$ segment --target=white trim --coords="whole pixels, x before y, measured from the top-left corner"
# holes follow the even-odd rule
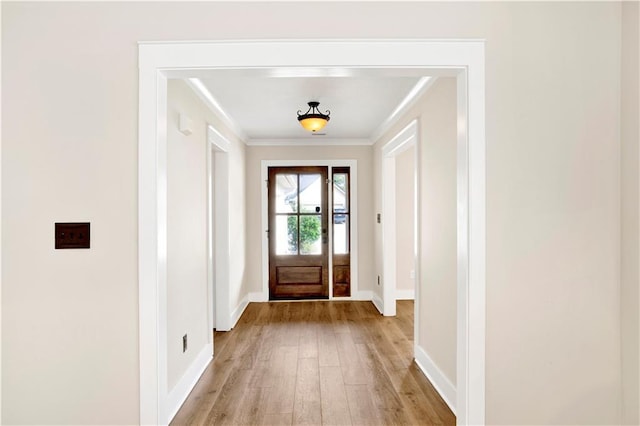
[[[196,78],[186,78],[185,82],[203,102],[210,110],[215,115],[230,129],[245,145],[248,138],[246,134],[233,118],[228,115],[222,108],[218,102],[200,79]]]
[[[361,290],[357,292],[353,292],[352,295],[351,300],[362,301],[372,301],[373,297],[373,291],[369,290]]]
[[[320,67],[422,70],[424,75],[456,75],[458,83],[459,136],[458,141],[458,311],[456,411],[458,424],[483,424],[485,420],[485,261],[486,227],[485,200],[485,48],[483,40],[428,40],[412,39],[390,40],[288,40],[169,42],[139,43],[139,82],[138,223],[140,424],[163,424],[167,422],[166,353],[166,76],[170,74],[174,78],[191,78],[207,69],[291,68]]]
[[[394,110],[391,114],[370,136],[370,138],[374,143],[395,125],[401,117],[403,117],[416,103],[424,93],[426,93],[436,80],[436,77],[430,76],[423,76]]]
[[[362,290],[352,294],[352,296],[333,296],[330,300],[343,301],[372,301],[373,293],[371,290]]]
[[[353,160],[347,165],[350,169],[349,207],[351,219],[350,224],[350,292],[352,296],[360,294],[359,277],[359,222],[358,218],[359,210],[359,196],[358,192],[359,182],[359,172],[357,160]],[[331,247],[333,247],[333,242],[331,239]],[[333,238],[333,232],[329,235]],[[331,230],[333,225],[331,223]]]
[[[395,293],[396,297],[396,300],[414,300],[415,298],[415,289],[411,288],[413,289],[396,289]],[[417,316],[415,316],[415,318],[420,318]]]
[[[414,204],[414,236],[413,241],[414,271],[413,285],[414,291],[414,300],[420,301],[422,276],[421,260],[422,252],[421,246],[422,230],[421,218],[422,218],[422,205],[420,196],[422,189],[421,177],[422,175],[422,146],[420,142],[420,136],[421,132],[420,125],[420,121],[418,121],[418,140],[414,147]],[[414,342],[419,342],[420,330],[420,320],[422,317],[420,314],[420,303],[414,303]]]
[[[211,141],[208,140],[206,144],[207,176],[207,269],[207,312],[208,330],[215,330],[216,321],[216,302],[217,298],[216,293],[216,272],[214,268],[216,244],[215,237],[217,236],[214,230],[214,217],[215,213],[214,208],[215,203],[214,184],[215,181],[214,170],[215,155],[211,145]],[[207,342],[213,343],[213,333],[209,333]],[[209,131],[207,131],[207,139],[209,139]]]
[[[415,118],[400,131],[387,143],[382,148],[382,152],[385,157],[394,157],[404,152],[413,146],[415,146],[418,128],[418,122]]]
[[[456,414],[456,389],[446,376],[438,367],[435,362],[431,359],[423,348],[416,344],[414,347],[415,361],[418,366],[435,388],[454,414]]]
[[[266,298],[265,299],[265,295],[262,291],[260,292],[250,292],[248,295],[248,301],[251,302],[268,302],[268,294]]]
[[[485,423],[485,346],[486,306],[486,213],[485,196],[486,184],[485,129],[484,42],[469,52],[467,72],[457,75],[458,113],[457,180],[457,240],[457,295],[458,301],[457,318],[457,420],[463,424]]]
[[[418,121],[414,119],[386,144],[382,148],[382,234],[383,268],[382,290],[383,310],[385,316],[396,316],[396,288],[397,254],[396,233],[397,229],[396,218],[396,157],[408,149],[417,145]],[[417,227],[414,231],[414,249],[418,231]],[[418,163],[414,162],[414,177],[418,172],[417,167]],[[416,192],[416,188],[414,188],[414,199]],[[416,312],[416,319],[420,317]],[[417,282],[420,282],[418,277]]]
[[[382,233],[382,255],[383,259],[382,272],[380,283],[382,287],[382,300],[383,314],[386,316],[396,316],[396,311],[395,294],[397,269],[396,228],[396,164],[395,157],[391,156],[383,156],[382,161],[382,213],[381,217]]]
[[[0,244],[0,425],[2,422],[2,370],[2,330],[2,258],[2,244]],[[0,243],[2,240],[2,187],[2,148],[2,130],[1,132],[2,124],[0,119]],[[1,45],[0,48],[0,81],[2,81],[2,64]],[[2,7],[0,7],[0,32],[2,25]],[[2,117],[2,104],[0,101],[0,117]]]
[[[197,382],[200,378],[212,360],[213,347],[211,343],[205,345],[192,363],[188,368],[182,377],[170,392],[167,398],[168,411],[169,415],[169,422],[171,422]]]
[[[371,301],[379,312],[381,314],[383,314],[383,304],[382,300],[379,295],[375,292],[372,292],[372,296]]]
[[[295,139],[251,139],[247,141],[247,146],[327,146],[368,146],[372,145],[372,141],[369,139],[355,138],[344,139],[338,138],[325,138],[322,136],[316,136],[311,138]]]
[[[207,125],[207,139],[210,144],[214,146],[217,151],[228,152],[231,146],[231,142],[216,129],[211,125]]]
[[[212,330],[214,322],[216,330],[227,331],[231,329],[233,322],[230,310],[229,268],[230,262],[229,188],[230,182],[228,153],[231,142],[212,126],[208,124],[207,129],[208,146],[213,152],[208,154],[213,157],[208,164],[208,173],[213,184],[213,192],[209,192],[213,197],[212,208],[212,226],[213,234],[208,237],[213,240],[212,252],[210,255],[213,260],[212,266],[213,270],[210,285],[210,298],[215,304],[215,321],[210,322]],[[215,283],[215,291],[211,287]]]
[[[242,299],[233,311],[231,315],[231,320],[230,324],[231,324],[230,328],[236,327],[235,326],[247,307],[250,301],[249,297],[249,293],[242,298]]]
[[[167,406],[166,325],[166,281],[167,267],[166,232],[167,222],[166,218],[167,168],[166,160],[167,142],[165,131],[166,127],[166,103],[167,83],[165,78],[153,63],[153,56],[141,47],[139,51],[139,115],[138,216],[139,335],[140,391],[140,424],[155,424],[168,422],[164,411]]]
[[[268,228],[268,191],[266,183],[268,179],[268,167],[327,166],[329,174],[332,167],[350,167],[350,216],[358,218],[358,173],[357,160],[343,159],[336,160],[261,160],[261,175],[262,197],[261,201],[262,233],[262,299],[269,300],[269,252],[267,232]],[[356,294],[358,290],[358,221],[353,219],[350,223],[350,239],[351,243],[350,264],[351,294]],[[333,224],[329,220],[329,239],[328,246],[332,248],[332,230]],[[329,299],[333,299],[332,288],[332,277],[329,273]],[[329,268],[332,269],[332,258],[329,254]],[[329,205],[332,205],[331,192],[329,190]]]

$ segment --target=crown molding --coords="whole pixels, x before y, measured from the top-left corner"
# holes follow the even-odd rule
[[[390,115],[380,125],[371,135],[369,138],[373,143],[377,142],[391,127],[397,123],[400,118],[404,116],[423,94],[427,92],[437,79],[437,77],[431,76],[423,76],[412,89],[398,105]]]
[[[330,139],[330,138],[314,140],[298,139],[250,139],[234,119],[227,114],[199,78],[186,78],[184,81],[205,104],[226,126],[230,128],[245,145],[252,146],[297,146],[304,145],[308,146],[337,145],[353,146],[372,145],[399,120],[436,81],[438,77],[432,76],[423,76],[394,110],[378,127],[369,138]]]
[[[186,78],[184,81],[215,115],[246,145],[247,143],[248,137],[235,120],[228,115],[222,108],[210,92],[199,78]]]
[[[248,139],[245,143],[249,146],[319,146],[370,146],[374,143],[369,139],[363,138],[324,138],[320,136],[310,138],[294,138],[272,139]]]

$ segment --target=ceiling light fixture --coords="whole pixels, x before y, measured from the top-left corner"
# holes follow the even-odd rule
[[[322,114],[317,108],[320,102],[312,101],[308,103],[309,108],[305,114],[301,114],[299,109],[297,113],[298,115],[298,120],[303,128],[311,132],[315,132],[324,128],[327,123],[330,119],[330,111],[326,110],[326,114]]]

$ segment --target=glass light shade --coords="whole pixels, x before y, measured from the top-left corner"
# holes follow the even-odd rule
[[[311,132],[315,132],[324,128],[327,123],[327,119],[319,118],[312,117],[310,118],[306,118],[299,121],[303,128]]]

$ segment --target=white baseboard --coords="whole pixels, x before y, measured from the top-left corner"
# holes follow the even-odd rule
[[[415,290],[413,289],[403,289],[405,290],[396,289],[396,300],[414,300],[415,298]]]
[[[252,292],[248,294],[248,298],[249,302],[268,302],[268,294],[267,294],[263,292]]]
[[[167,425],[171,422],[184,402],[211,361],[213,356],[213,350],[212,343],[207,343],[200,352],[179,381],[169,393],[167,397],[167,409],[168,414]]]
[[[416,363],[425,376],[427,377],[454,414],[456,414],[456,390],[454,386],[428,355],[425,350],[418,345],[414,346],[415,359]]]
[[[373,292],[369,290],[359,291],[353,295],[349,297],[334,297],[334,299],[339,300],[348,300],[367,301],[371,301],[373,296]],[[252,292],[248,294],[248,302],[269,302],[268,294],[261,292]]]
[[[234,310],[231,315],[231,330],[236,325],[239,319],[249,303],[249,295],[247,294],[239,303],[237,307]]]
[[[372,295],[371,300],[374,305],[376,308],[380,313],[381,314],[383,314],[383,303],[379,296],[374,292],[372,292]]]
[[[373,292],[369,290],[365,290],[367,291],[359,291],[355,293],[354,294],[351,299],[353,300],[362,301],[371,301],[373,297]]]

